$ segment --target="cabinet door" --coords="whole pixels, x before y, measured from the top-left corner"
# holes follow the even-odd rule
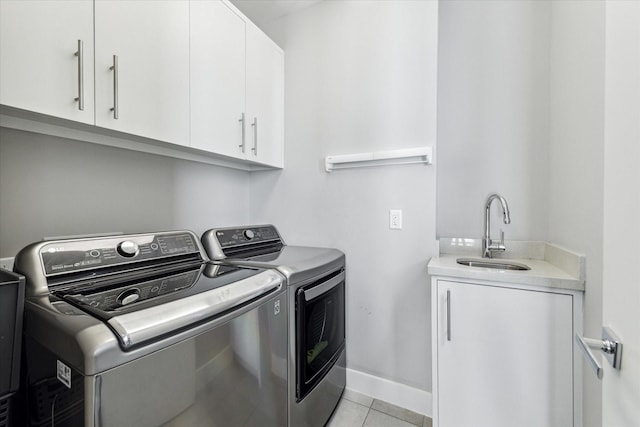
[[[158,140],[184,145],[189,145],[189,2],[179,0],[144,1],[95,0],[96,92],[96,125],[103,127]],[[117,56],[117,72],[113,69],[115,56]],[[118,118],[114,118],[113,107],[117,107]]]
[[[247,91],[246,100],[247,109],[248,151],[247,159],[278,167],[283,167],[284,113],[284,53],[271,40],[252,24],[247,23],[246,36],[247,79],[246,84]]]
[[[438,380],[438,427],[489,426],[493,427],[532,426],[573,426],[572,297],[567,295],[443,281],[438,281]]]
[[[241,121],[245,110],[245,22],[220,0],[191,0],[190,4],[191,26],[191,147],[239,158],[245,158],[246,143],[243,147],[243,126],[248,124]]]
[[[93,77],[93,1],[89,0],[40,1],[2,0],[0,4],[0,104],[90,124],[94,124]],[[77,99],[82,92],[83,96],[84,109],[80,111]],[[74,55],[78,50],[78,40],[82,41],[82,57]],[[78,84],[83,73],[82,85]]]

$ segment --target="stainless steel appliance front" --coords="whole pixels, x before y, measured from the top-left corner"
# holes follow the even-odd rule
[[[31,338],[27,338],[27,354],[31,365],[56,366],[59,361],[70,369],[68,385],[62,384],[54,369],[29,387],[28,425],[141,427],[172,426],[264,426],[283,427],[287,425],[286,386],[286,306],[283,292],[281,292],[264,301],[259,301],[229,319],[202,325],[197,334],[119,366],[93,375],[86,375],[74,368],[71,362],[61,357]]]
[[[294,427],[323,427],[335,409],[346,386],[346,345],[345,322],[345,287],[344,258],[341,267],[325,275],[313,278],[289,288],[289,335],[296,338],[290,341],[289,352],[289,426]]]
[[[91,241],[66,242],[39,244],[26,248],[16,259],[16,265],[27,278],[25,349],[27,373],[24,386],[26,407],[24,424],[32,426],[52,425],[59,426],[262,426],[283,427],[287,425],[287,324],[288,308],[283,276],[268,270],[250,270],[207,262],[196,237],[186,231],[176,236],[169,235],[116,237],[113,242]],[[149,237],[147,246],[119,254],[108,247],[124,242],[141,241]],[[43,248],[54,256],[40,257]],[[156,257],[153,251],[175,254]],[[140,263],[133,261],[142,252]]]
[[[210,258],[235,265],[276,269],[287,278],[289,315],[289,375],[288,379],[289,401],[289,427],[323,427],[335,409],[344,390],[346,383],[345,289],[345,254],[335,249],[286,245],[273,225],[210,229],[202,237],[202,243]]]
[[[338,270],[308,285],[297,288],[295,294],[295,323],[296,329],[295,352],[296,402],[302,401],[317,385],[326,375],[345,348],[345,275],[343,270]]]

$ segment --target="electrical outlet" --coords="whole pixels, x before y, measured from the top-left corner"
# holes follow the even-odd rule
[[[13,269],[14,257],[9,257],[5,258],[0,258],[0,268],[10,271]]]
[[[389,211],[389,228],[392,229],[402,229],[402,210],[393,209]]]

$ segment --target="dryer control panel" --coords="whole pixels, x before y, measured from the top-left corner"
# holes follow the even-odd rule
[[[257,243],[271,241],[281,241],[280,237],[274,226],[259,226],[255,227],[219,229],[215,231],[216,238],[222,248],[232,247],[252,243]]]
[[[277,230],[273,225],[261,225],[257,226],[233,227],[210,229],[203,234],[201,240],[205,250],[209,258],[215,260],[222,260],[228,258],[245,258],[259,254],[279,251],[285,244]]]

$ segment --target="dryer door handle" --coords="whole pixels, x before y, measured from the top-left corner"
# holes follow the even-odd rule
[[[309,289],[304,289],[304,297],[307,302],[312,300],[317,297],[327,292],[341,283],[345,280],[345,273],[341,271],[341,273],[329,280],[325,282],[313,287]]]

